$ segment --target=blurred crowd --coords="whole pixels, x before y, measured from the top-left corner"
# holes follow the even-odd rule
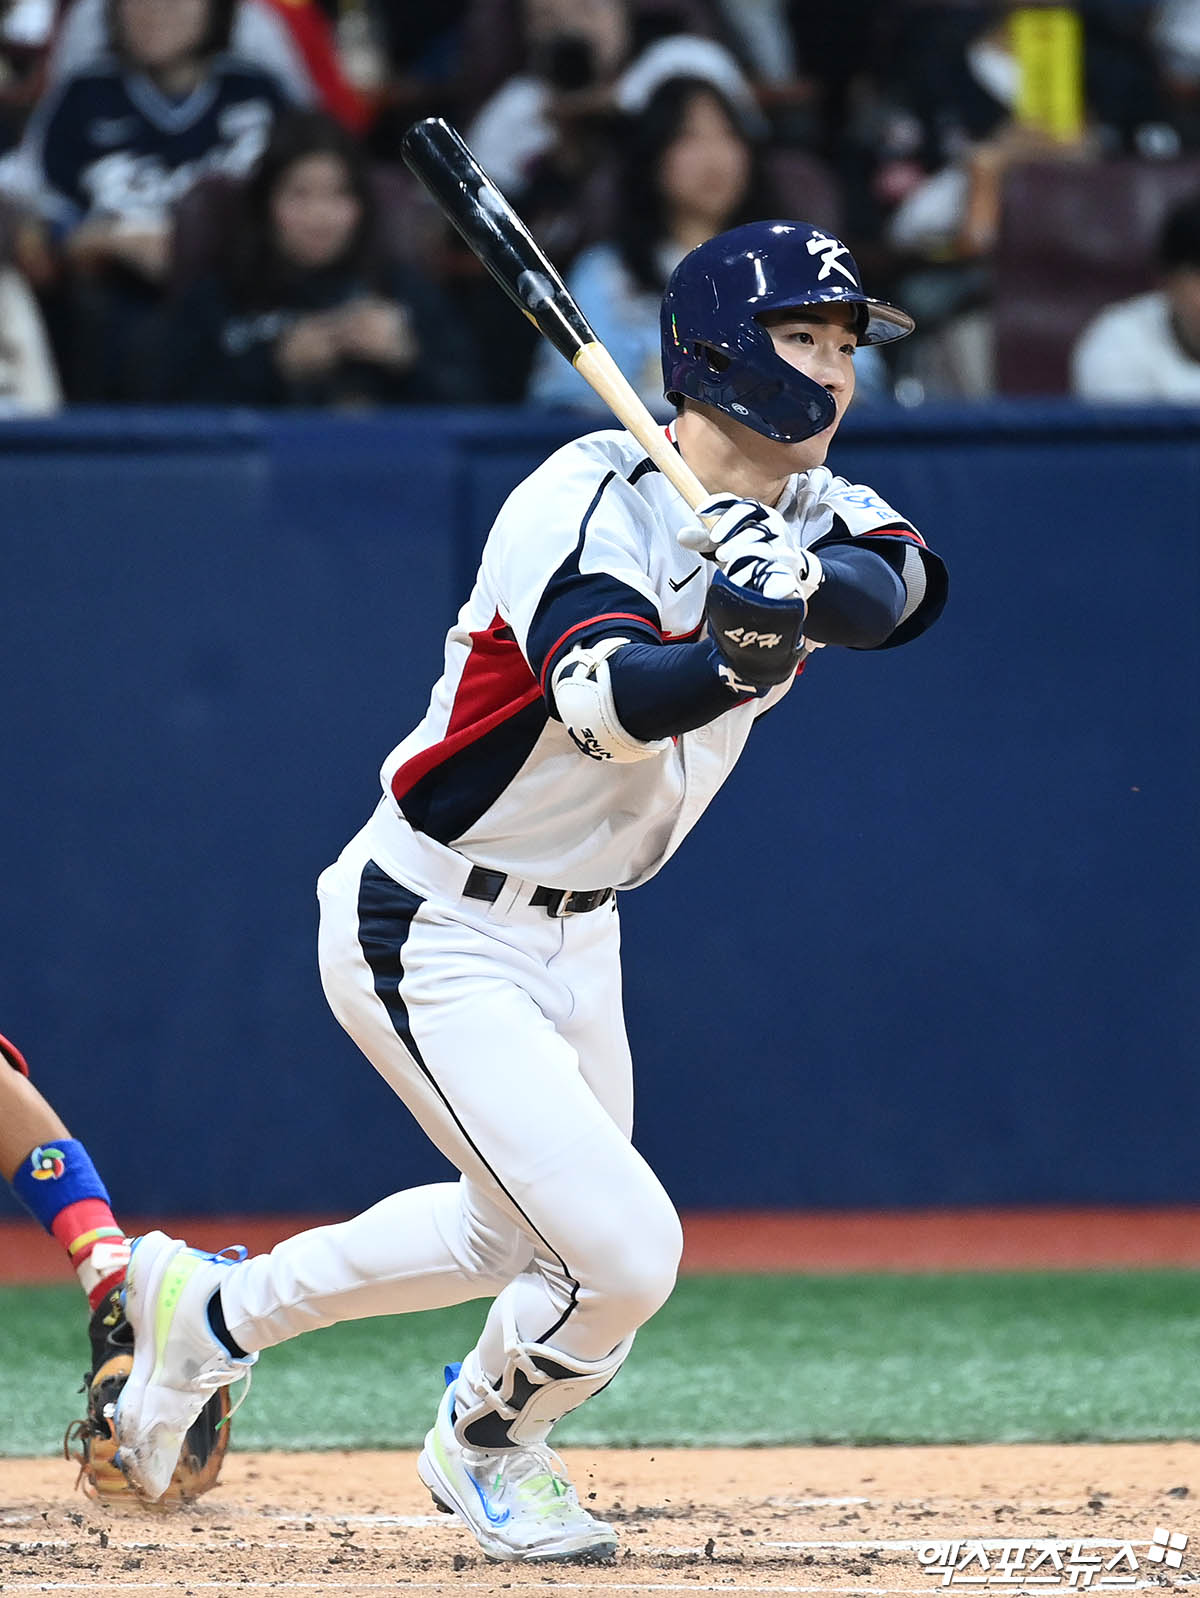
[[[0,415],[50,412],[65,403],[139,402],[353,407],[395,403],[528,402],[585,409],[599,402],[511,308],[402,167],[399,140],[411,120],[434,113],[454,120],[555,261],[602,339],[656,413],[665,413],[658,373],[657,302],[674,263],[710,235],[751,217],[803,217],[848,241],[872,290],[914,312],[920,331],[886,353],[861,351],[857,387],[867,402],[916,404],[927,398],[1075,392],[1095,400],[1200,400],[1200,0],[1079,0],[1071,6],[976,0],[406,0],[0,0]]]

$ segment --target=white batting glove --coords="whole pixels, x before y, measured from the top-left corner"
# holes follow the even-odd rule
[[[802,528],[807,531],[810,521],[816,518],[831,522],[832,518],[825,504],[835,475],[827,467],[814,467],[802,475],[792,513]]]
[[[678,542],[684,547],[705,555],[712,555],[721,541],[750,517],[778,537],[786,533],[786,524],[779,513],[759,502],[725,493],[712,495],[695,509],[696,522],[685,527],[678,533]]]
[[[695,513],[705,521],[678,534],[680,544],[711,556],[730,581],[770,599],[809,599],[821,582],[822,572],[817,556],[793,543],[792,531],[783,517],[773,509],[753,500],[717,494],[702,504]]]

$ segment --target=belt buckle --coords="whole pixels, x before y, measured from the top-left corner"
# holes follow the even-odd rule
[[[572,890],[556,890],[553,898],[547,900],[545,908],[548,916],[558,919],[565,918],[581,912],[570,907],[570,902],[575,896]]]

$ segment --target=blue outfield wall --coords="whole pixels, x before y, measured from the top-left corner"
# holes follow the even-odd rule
[[[638,1142],[680,1204],[693,1207],[1200,1201],[1197,854],[1200,423],[1193,412],[1092,413],[1067,407],[869,414],[848,423],[831,464],[896,501],[951,563],[952,602],[935,632],[899,652],[820,655],[785,704],[761,725],[726,789],[661,878],[623,901],[627,1010],[639,1078]],[[3,780],[0,789],[0,1027],[26,1046],[37,1076],[102,1164],[119,1207],[129,1211],[350,1210],[446,1169],[327,1013],[315,971],[315,878],[376,802],[378,763],[420,713],[489,518],[510,486],[573,429],[566,419],[470,412],[339,419],[200,414],[89,414],[0,430],[0,533]]]

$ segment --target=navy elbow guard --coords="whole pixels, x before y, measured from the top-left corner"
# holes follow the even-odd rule
[[[722,571],[716,574],[709,589],[706,606],[709,633],[729,671],[729,686],[739,692],[760,693],[788,679],[796,671],[804,641],[803,630],[807,607],[803,598],[770,599],[731,582]]]

